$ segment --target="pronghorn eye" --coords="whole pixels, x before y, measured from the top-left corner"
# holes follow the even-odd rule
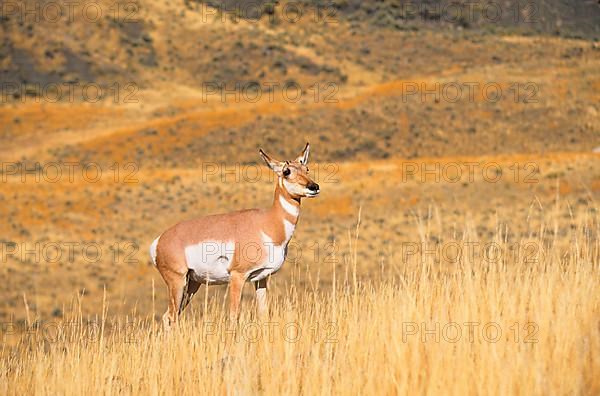
[[[288,176],[290,175],[291,171],[289,168],[287,168],[283,170],[283,175],[287,177]]]

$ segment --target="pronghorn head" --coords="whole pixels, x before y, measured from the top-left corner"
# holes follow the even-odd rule
[[[294,161],[280,161],[270,158],[261,148],[259,152],[261,156],[267,164],[278,176],[280,185],[283,188],[294,198],[309,197],[315,197],[320,193],[319,185],[312,180],[308,173],[309,170],[307,166],[310,149],[308,142],[301,154]]]

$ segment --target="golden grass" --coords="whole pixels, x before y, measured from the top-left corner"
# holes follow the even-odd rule
[[[87,393],[166,394],[414,394],[598,394],[600,390],[599,266],[600,246],[597,222],[592,227],[580,225],[567,238],[546,242],[542,238],[519,241],[518,246],[538,246],[534,253],[516,254],[500,231],[490,241],[505,252],[496,260],[462,251],[459,261],[453,253],[440,256],[424,252],[444,246],[466,245],[473,233],[466,228],[462,238],[421,249],[421,254],[394,256],[395,264],[381,264],[379,275],[370,274],[370,281],[362,281],[357,257],[358,229],[349,233],[344,257],[331,257],[322,264],[333,266],[333,284],[323,288],[315,278],[308,289],[300,291],[294,278],[304,275],[299,268],[285,287],[274,281],[270,319],[256,321],[250,302],[246,301],[237,328],[225,321],[224,300],[214,298],[203,287],[177,329],[164,335],[156,319],[135,313],[130,318],[110,319],[106,302],[95,318],[83,318],[80,299],[70,313],[57,322],[31,326],[26,334],[8,334],[5,328],[0,364],[0,393],[5,394],[83,394]],[[421,228],[421,242],[425,245],[429,237],[426,224]],[[343,274],[332,265],[339,260],[343,265]],[[541,227],[539,236],[549,233],[552,228]],[[17,339],[12,345],[6,338]]]

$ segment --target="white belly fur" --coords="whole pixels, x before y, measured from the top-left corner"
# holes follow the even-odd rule
[[[229,269],[232,262],[235,249],[235,241],[205,241],[195,245],[191,245],[185,248],[185,255],[188,268],[194,271],[195,277],[199,282],[211,284],[219,284],[228,283],[230,279]],[[259,281],[280,270],[285,260],[287,250],[287,246],[294,232],[295,225],[284,219],[285,239],[281,245],[276,245],[269,236],[263,232],[261,233],[263,244],[263,256],[260,264],[246,273],[246,279],[253,281]]]
[[[230,279],[229,268],[232,261],[235,249],[235,243],[232,241],[222,242],[224,241],[205,241],[198,244],[185,247],[185,255],[188,268],[193,270],[196,280],[202,283],[215,284],[221,284],[228,283]]]
[[[249,271],[246,275],[250,281],[259,281],[278,271],[282,266],[285,260],[287,245],[291,236],[290,232],[290,238],[286,238],[283,244],[279,245],[274,244],[271,238],[269,237],[263,232],[262,237],[265,256],[266,256],[259,267]]]

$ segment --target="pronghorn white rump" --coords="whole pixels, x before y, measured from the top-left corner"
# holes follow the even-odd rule
[[[160,236],[153,240],[153,241],[150,246],[150,256],[154,265],[156,266],[156,259],[157,251],[157,247],[160,237]]]

